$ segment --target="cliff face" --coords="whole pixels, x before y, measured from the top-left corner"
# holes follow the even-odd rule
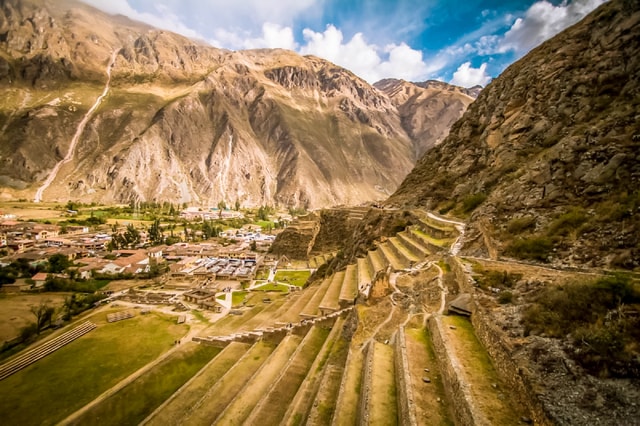
[[[403,128],[414,143],[413,149],[419,159],[425,152],[442,142],[448,134],[451,127],[462,115],[477,96],[479,92],[479,87],[467,89],[432,80],[419,83],[413,83],[395,79],[386,79],[374,84],[374,86],[389,96],[397,107],[400,115]]]
[[[210,203],[239,201],[244,205],[276,204],[311,208],[384,199],[394,191],[416,161],[419,146],[430,146],[434,122],[420,119],[408,132],[397,103],[348,71],[326,61],[281,50],[263,50],[230,52],[206,46],[169,32],[157,30],[121,17],[112,17],[75,1],[9,0],[0,4],[0,86],[6,95],[0,103],[0,186],[3,197],[30,198],[58,166],[52,184],[42,191],[42,200],[116,202],[135,200]],[[454,120],[448,112],[441,127]],[[106,90],[106,95],[98,105],[95,100]],[[112,74],[107,91],[107,70]]]
[[[473,241],[482,230],[499,254],[537,260],[634,268],[640,266],[639,237],[640,179],[640,123],[637,118],[640,102],[640,14],[637,1],[619,0],[605,4],[579,23],[538,47],[512,66],[486,87],[460,120],[454,125],[445,141],[422,157],[388,203],[402,205],[418,205],[469,216],[472,229],[467,236],[467,251],[472,252],[480,246]]]

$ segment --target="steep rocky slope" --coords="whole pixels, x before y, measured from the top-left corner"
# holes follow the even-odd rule
[[[390,204],[427,206],[445,212],[470,215],[471,230],[467,234],[466,253],[482,251],[535,260],[631,268],[640,267],[640,193],[638,189],[640,182],[640,124],[638,117],[640,102],[640,13],[637,1],[619,0],[603,5],[582,21],[535,49],[488,85],[453,128],[445,141],[420,159],[416,167],[390,199]]]
[[[451,127],[462,115],[470,103],[476,98],[479,91],[479,86],[469,89],[454,86],[438,81],[431,80],[419,83],[414,83],[396,79],[385,79],[374,84],[374,86],[389,96],[396,105],[400,114],[402,126],[414,143],[414,151],[418,158],[434,146],[442,142],[448,134]]]
[[[348,71],[326,61],[281,50],[265,50],[230,52],[206,46],[169,32],[157,30],[121,17],[112,17],[73,0],[9,0],[0,4],[0,85],[5,95],[0,102],[0,186],[4,197],[30,198],[56,167],[60,168],[50,186],[42,190],[42,200],[119,202],[134,200],[210,203],[239,201],[244,205],[277,204],[311,208],[384,199],[395,190],[417,159],[415,145],[427,146],[433,143],[413,140],[432,136],[426,129],[413,129],[409,136],[396,105],[388,97]],[[86,115],[105,89],[108,65],[111,71],[110,87],[93,114]],[[419,119],[418,126],[440,126]],[[76,131],[79,135],[77,144],[71,143]],[[85,117],[86,127],[79,127]]]

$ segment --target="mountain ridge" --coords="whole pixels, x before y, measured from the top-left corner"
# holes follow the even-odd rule
[[[466,254],[489,253],[482,239],[491,240],[499,255],[562,264],[636,268],[640,266],[638,247],[640,194],[637,190],[640,174],[637,151],[640,141],[640,129],[635,118],[640,104],[638,47],[640,14],[635,1],[615,1],[603,5],[582,21],[549,40],[509,67],[486,87],[460,120],[454,125],[445,141],[422,157],[388,202],[395,205],[418,205],[469,217],[470,229],[466,236]]]
[[[116,51],[109,92],[88,120],[69,162],[62,165],[56,178],[42,195],[44,200],[102,202],[157,201],[216,205],[219,201],[236,202],[249,206],[268,204],[311,208],[343,204],[358,204],[387,198],[411,169],[419,154],[432,142],[408,136],[396,105],[389,97],[349,71],[314,56],[303,57],[291,51],[262,49],[233,52],[208,46],[171,33],[106,14],[76,1],[8,0],[0,9],[0,84],[8,95],[0,105],[0,153],[2,198],[29,198],[68,152],[74,132],[105,87],[107,60]]]

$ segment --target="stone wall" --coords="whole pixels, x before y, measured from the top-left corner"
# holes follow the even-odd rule
[[[374,343],[370,342],[363,350],[364,360],[363,358],[361,381],[361,390],[359,398],[358,405],[356,424],[363,426],[367,426],[369,423],[369,404],[371,393],[371,388],[372,369],[374,348],[373,347]]]
[[[441,319],[439,315],[434,315],[428,318],[427,325],[430,332],[440,371],[442,375],[445,392],[449,401],[451,401],[452,410],[454,415],[454,420],[457,425],[492,425],[479,411],[474,405],[469,388],[469,384],[465,381],[462,372],[459,361],[449,348]]]
[[[522,406],[526,407],[535,423],[541,425],[552,425],[553,423],[545,412],[543,405],[536,395],[530,378],[532,373],[524,367],[525,361],[519,365],[515,348],[505,340],[502,333],[496,325],[489,311],[478,303],[473,284],[474,280],[468,273],[459,258],[451,258],[451,266],[461,290],[472,294],[472,301],[471,306],[472,310],[471,321],[476,335],[480,342],[487,351],[499,376],[508,387],[516,401]]]
[[[404,326],[400,326],[395,340],[394,355],[395,368],[396,374],[398,406],[398,412],[399,420],[401,425],[417,425],[416,416],[416,412],[413,395],[413,391],[410,374],[406,348],[405,331]]]

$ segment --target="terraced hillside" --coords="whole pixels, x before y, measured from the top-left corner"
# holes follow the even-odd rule
[[[228,315],[202,329],[193,340],[197,345],[218,347],[218,352],[170,396],[152,403],[120,408],[132,418],[145,419],[142,424],[320,424],[451,424],[464,422],[468,413],[458,407],[471,407],[473,419],[496,419],[496,406],[501,420],[510,421],[524,415],[514,408],[486,353],[473,334],[473,327],[458,326],[464,333],[451,331],[435,333],[427,318],[436,318],[441,330],[448,323],[441,319],[446,293],[456,290],[445,286],[447,273],[437,264],[451,247],[457,232],[455,228],[442,223],[445,234],[437,234],[433,225],[425,221],[411,226],[391,238],[383,237],[367,255],[298,291],[241,309],[238,315]],[[95,400],[90,407],[68,418],[87,420],[94,413],[106,413],[126,403],[125,388],[115,388],[108,398]],[[469,362],[469,348],[484,361],[482,368],[459,371],[450,366]],[[158,375],[162,366],[151,365],[143,377]],[[473,390],[462,396],[454,391],[464,383]],[[490,386],[498,382],[497,391]]]

